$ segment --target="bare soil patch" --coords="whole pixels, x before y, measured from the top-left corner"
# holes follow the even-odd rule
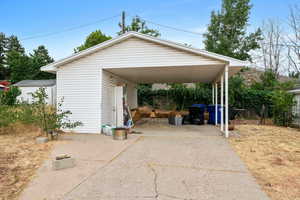
[[[47,158],[51,149],[53,142],[49,142],[45,144],[35,144],[35,138],[41,133],[38,129],[32,126],[19,125],[15,125],[12,132],[7,131],[6,130],[7,134],[0,135],[0,200],[12,200],[17,199],[18,195],[32,178],[37,170],[45,159]]]
[[[297,129],[273,126],[249,125],[236,125],[237,134],[230,138],[230,142],[232,146],[246,164],[248,168],[261,186],[263,190],[267,193],[272,200],[300,200],[300,133]]]

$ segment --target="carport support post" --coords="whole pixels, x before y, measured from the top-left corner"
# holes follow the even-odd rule
[[[218,85],[216,81],[215,86],[215,125],[219,124],[218,123],[218,119],[217,121],[218,116],[218,112],[216,111],[218,111],[217,107],[218,101]]]
[[[228,106],[229,106],[228,101],[228,65],[226,65],[225,68],[225,137],[228,138],[229,134],[228,125],[229,121]]]
[[[214,104],[214,89],[215,85],[216,84],[212,83],[212,104]]]
[[[224,105],[224,74],[221,75],[221,81],[220,79],[221,83],[221,130],[223,133],[224,129],[224,107],[223,109]]]

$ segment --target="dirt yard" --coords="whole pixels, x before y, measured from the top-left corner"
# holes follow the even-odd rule
[[[248,168],[266,193],[267,193],[272,200],[300,200],[300,131],[296,129],[272,126],[246,125],[236,125],[237,134],[230,138],[230,143],[242,159],[246,164]]]
[[[37,128],[26,126],[17,125],[19,126],[13,128],[13,132],[4,135],[0,135],[0,200],[12,200],[17,199],[18,195],[34,175],[36,170],[37,170],[44,160],[48,156],[52,146],[52,142],[45,144],[35,144],[35,139],[39,132]]]

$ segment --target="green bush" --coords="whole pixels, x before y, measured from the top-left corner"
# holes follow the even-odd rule
[[[168,100],[169,102],[173,102],[175,105],[176,109],[185,109],[192,104],[197,103],[211,104],[211,86],[208,84],[201,84],[197,83],[195,88],[187,88],[185,85],[181,84],[170,84],[171,88],[170,89],[166,89],[152,90],[151,85],[149,85],[143,84],[138,86],[138,102],[140,106],[147,105],[149,105],[155,107],[154,102],[155,99],[159,99],[164,98]]]
[[[25,102],[15,105],[0,105],[0,129],[6,127],[13,126],[13,124],[19,122],[23,124],[33,124],[41,128],[47,135],[50,133],[52,138],[53,134],[52,133],[62,128],[66,128],[71,129],[83,124],[80,122],[70,122],[69,115],[73,114],[69,111],[64,111],[61,109],[62,105],[62,100],[58,105],[57,109],[49,105],[47,105],[46,101],[48,97],[46,93],[44,88],[39,88],[36,92],[32,94],[33,98],[33,103],[29,104]]]
[[[17,98],[21,93],[21,92],[18,87],[12,86],[11,86],[8,91],[0,91],[0,105],[9,105],[11,106],[17,104]]]
[[[17,112],[13,109],[15,108],[10,106],[4,105],[0,105],[0,128],[1,128],[9,126],[14,123],[18,121]]]
[[[282,83],[278,81],[275,74],[271,71],[267,71],[260,76],[260,81],[256,82],[249,86],[246,85],[244,79],[238,75],[234,76],[229,79],[229,105],[234,108],[244,109],[253,113],[261,118],[261,122],[265,118],[273,118],[274,123],[278,125],[287,126],[292,122],[294,116],[292,116],[291,111],[294,104],[293,99],[293,95],[287,92],[288,90],[292,89],[294,85],[294,81],[289,81]],[[172,87],[169,89],[152,90],[151,85],[147,84],[144,84],[138,87],[138,93],[139,105],[150,105],[155,107],[154,102],[155,99],[160,99],[164,98],[171,102],[174,102],[176,109],[185,109],[192,104],[197,103],[210,104],[212,99],[212,93],[211,84],[206,84],[196,83],[196,88],[187,88],[182,84],[176,84],[168,84]],[[218,93],[220,98],[220,89]]]
[[[275,124],[282,126],[290,126],[293,120],[292,107],[295,105],[294,98],[293,94],[287,92],[283,90],[276,90],[272,92],[272,97],[271,97],[273,104],[273,110],[272,108],[273,114],[273,120]]]

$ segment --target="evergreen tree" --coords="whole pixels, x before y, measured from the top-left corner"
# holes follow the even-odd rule
[[[6,79],[7,74],[7,70],[5,66],[5,50],[6,42],[6,38],[4,33],[0,33],[0,80],[2,80]]]
[[[12,83],[15,83],[19,81],[32,78],[33,71],[31,65],[32,67],[32,63],[31,60],[27,55],[19,53],[20,52],[14,51],[10,51],[7,55],[7,60],[9,60],[9,68],[11,73],[10,74],[10,79]]]
[[[125,31],[127,32],[132,31],[139,32],[145,34],[147,34],[154,37],[159,37],[160,35],[159,31],[155,29],[151,29],[147,26],[145,21],[140,18],[139,16],[135,16],[132,20],[131,24],[125,27]],[[122,30],[120,32],[119,30],[118,35],[121,35],[123,33]],[[119,27],[122,29],[122,27],[121,23],[119,23]]]
[[[7,52],[15,51],[20,53],[21,54],[25,54],[25,50],[20,43],[17,37],[13,35],[7,38],[6,49]]]
[[[97,30],[95,31],[90,34],[89,34],[84,43],[80,46],[74,49],[75,53],[86,49],[103,42],[107,40],[111,39],[111,37],[104,34],[99,30]]]
[[[247,29],[250,12],[252,5],[250,5],[250,0],[223,0],[222,5],[221,11],[216,12],[214,10],[211,14],[211,20],[207,31],[204,35],[204,42],[206,50],[228,56],[243,60],[251,60],[250,56],[249,51],[259,48],[258,41],[262,39],[261,36],[261,30],[259,29],[253,33],[247,34],[246,27]]]
[[[33,54],[30,54],[31,63],[29,67],[28,71],[32,71],[32,75],[31,79],[39,80],[40,79],[55,79],[55,75],[50,73],[40,71],[40,69],[41,67],[53,62],[54,62],[54,59],[50,57],[48,51],[44,45],[40,45],[37,49],[33,50]]]
[[[6,39],[5,46],[6,50],[5,51],[5,59],[6,75],[9,79],[10,76],[11,78],[12,68],[18,67],[15,65],[18,63],[21,65],[23,64],[19,62],[21,57],[26,57],[25,52],[25,50],[20,43],[17,37],[12,35]],[[19,66],[21,67],[23,66]]]

